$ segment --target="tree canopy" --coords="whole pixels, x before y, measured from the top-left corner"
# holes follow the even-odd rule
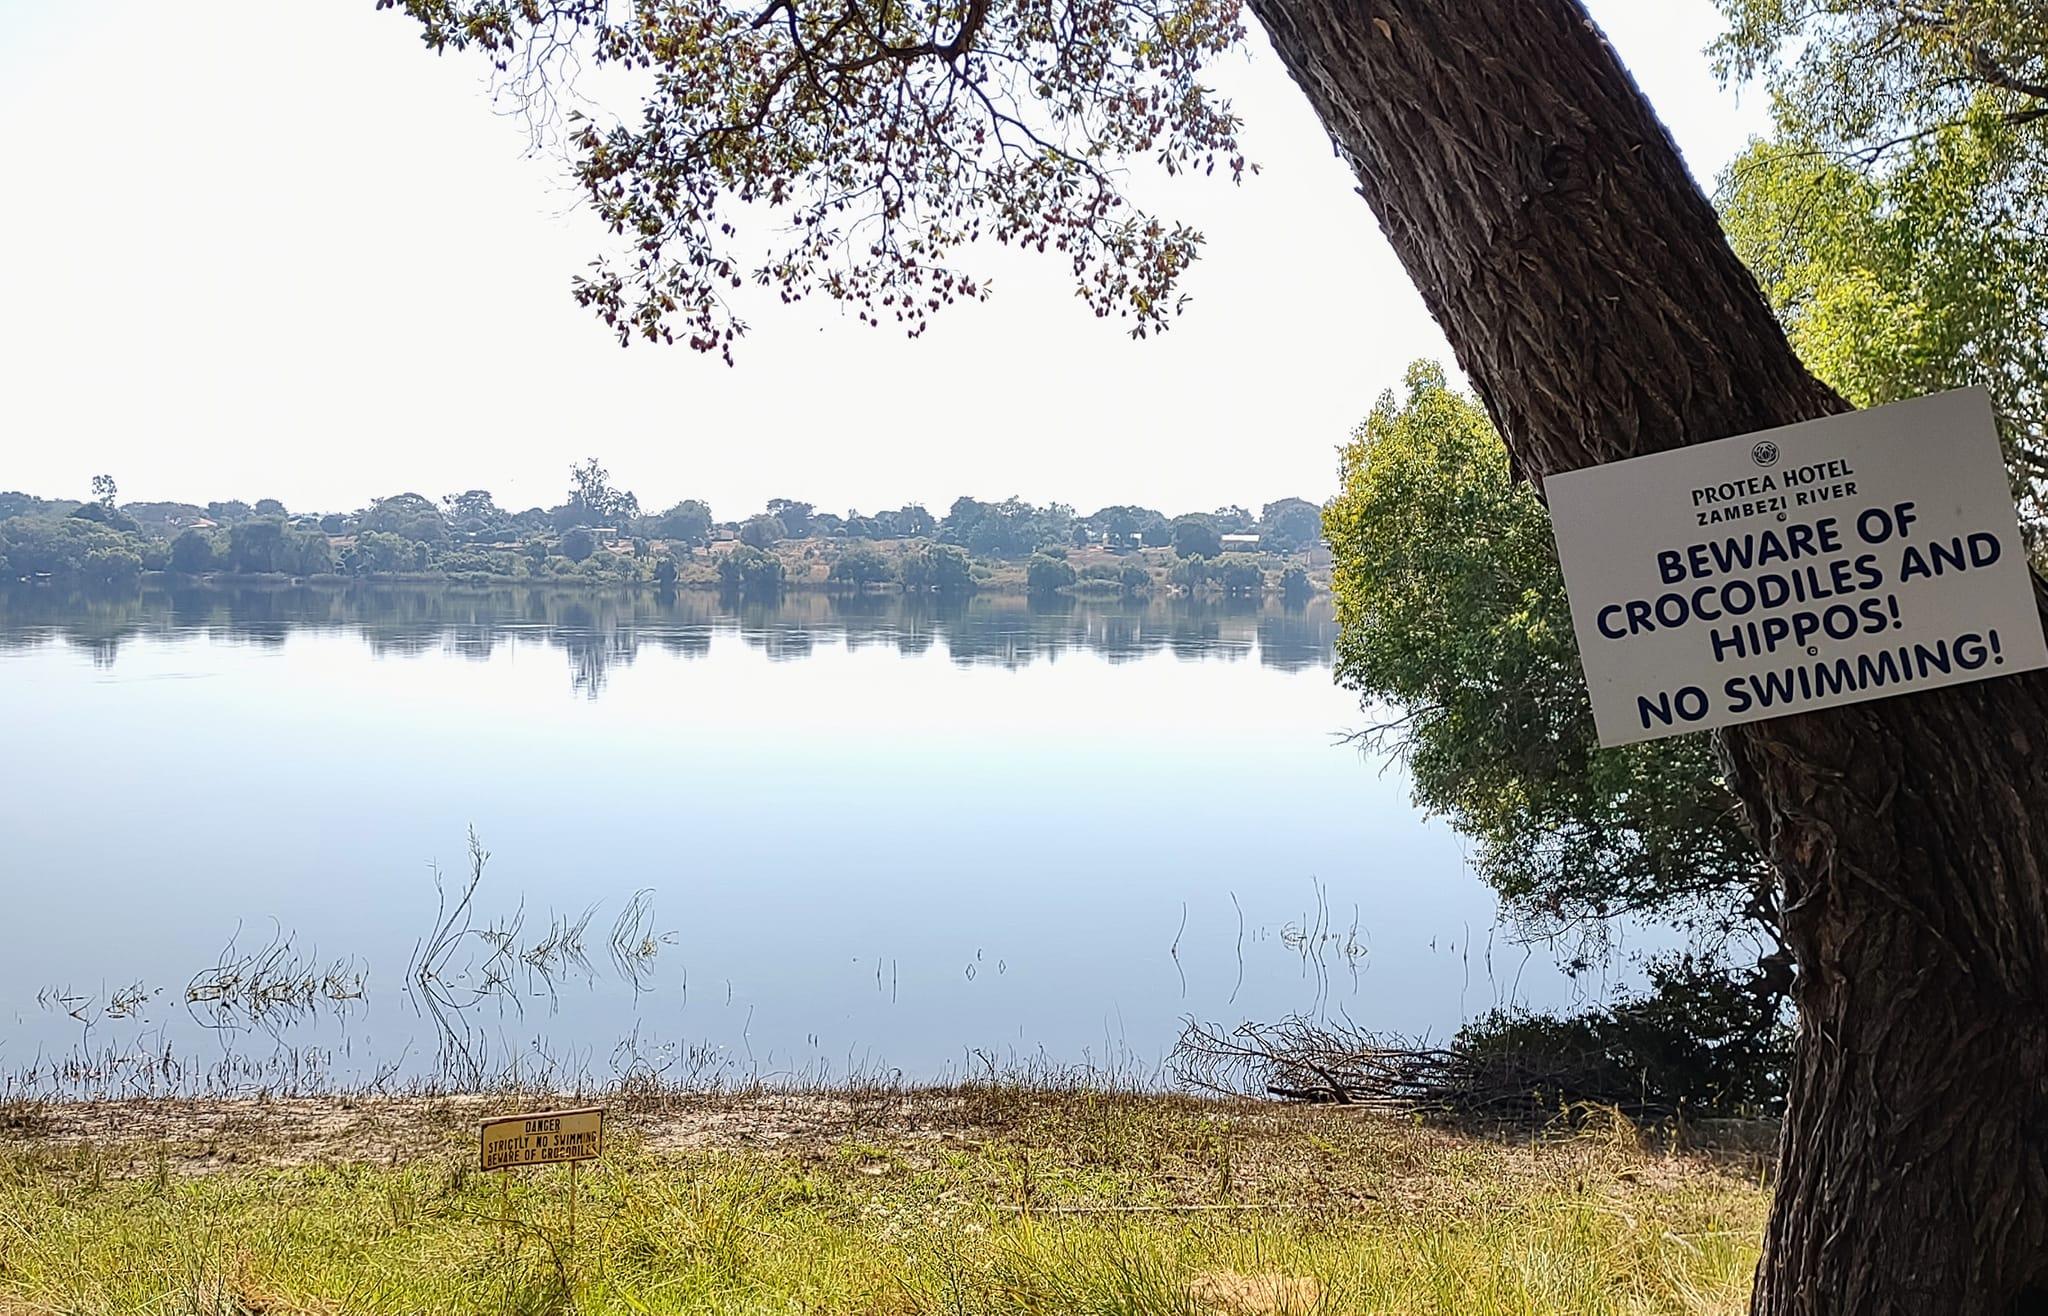
[[[1733,26],[1715,49],[1727,76],[1762,76],[1774,92],[1774,134],[1753,143],[1721,176],[1721,210],[1733,247],[1754,272],[1804,362],[1859,407],[1974,383],[1990,392],[2029,521],[2048,516],[2048,113],[2048,15],[2010,0],[1945,0],[1910,7],[1864,0],[1816,9],[1755,0],[1721,0]]]
[[[687,499],[679,502],[660,515],[655,526],[662,537],[691,546],[700,545],[708,541],[715,523],[709,505],[700,500]]]
[[[1711,49],[1723,79],[1763,78],[1772,93],[1779,130],[1790,128],[1831,154],[1863,164],[1879,163],[1894,151],[1992,117],[2013,128],[2048,129],[2048,11],[2026,0],[1924,0],[1904,5],[1891,0],[1835,0],[1821,4],[1798,4],[1780,0],[1717,0],[1731,26]]]
[[[1627,914],[1669,917],[1716,932],[1768,914],[1768,872],[1713,761],[1710,742],[1698,734],[1599,752],[1546,511],[1533,491],[1511,476],[1505,448],[1476,400],[1451,388],[1441,367],[1419,362],[1409,369],[1403,394],[1386,393],[1342,452],[1342,488],[1324,520],[1337,558],[1338,679],[1367,697],[1380,720],[1376,735],[1402,752],[1412,775],[1415,799],[1477,841],[1476,868],[1520,916],[1547,932]]]
[[[447,538],[446,523],[439,506],[417,493],[405,493],[378,500],[357,515],[359,529],[397,535],[402,538],[425,542],[439,541]]]
[[[1176,554],[1182,558],[1218,556],[1222,551],[1221,537],[1212,518],[1197,513],[1177,517],[1170,525],[1170,542]]]
[[[1314,543],[1322,538],[1321,509],[1315,504],[1297,497],[1288,497],[1264,504],[1257,524],[1263,547],[1287,551]]]
[[[570,496],[564,508],[563,524],[617,527],[640,513],[637,495],[614,484],[608,472],[593,455],[585,461],[572,467]]]
[[[656,72],[637,114],[606,120],[572,115],[564,126],[573,175],[601,222],[630,243],[630,256],[601,259],[573,290],[620,338],[683,342],[727,357],[745,327],[727,297],[750,282],[790,302],[820,292],[855,305],[862,320],[920,333],[931,314],[952,301],[985,297],[988,285],[957,260],[978,237],[1061,256],[1094,314],[1129,318],[1135,336],[1163,327],[1179,303],[1175,287],[1202,240],[1195,230],[1151,214],[1126,197],[1116,160],[1149,155],[1174,172],[1246,171],[1231,106],[1201,80],[1206,63],[1244,38],[1239,6],[1229,0],[1087,0],[1072,6],[1037,0],[902,0],[874,7],[823,0],[769,0],[739,8],[704,1],[616,7],[605,0],[377,0],[414,18],[431,50],[481,50],[541,136],[555,131],[562,88],[578,62]]]

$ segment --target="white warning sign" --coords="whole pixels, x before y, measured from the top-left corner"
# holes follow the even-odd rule
[[[1552,476],[1544,484],[1600,740],[1607,746],[2002,676],[2048,665],[2048,655],[1989,401],[1981,390],[1967,389]]]

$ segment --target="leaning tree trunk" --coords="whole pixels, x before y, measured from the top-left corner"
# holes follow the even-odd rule
[[[1721,733],[1726,767],[1784,884],[1785,937],[1797,960],[1800,1028],[1774,1202],[1752,1308],[1769,1316],[1880,1313],[2009,1316],[2048,1308],[2048,682],[2038,673],[1742,726]],[[1845,402],[1805,371],[1654,114],[1577,0],[1249,0],[1280,55],[1309,97],[1528,478],[1847,410]]]

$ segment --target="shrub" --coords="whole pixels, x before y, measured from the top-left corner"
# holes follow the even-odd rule
[[[1453,1044],[1480,1058],[1514,1066],[1521,1073],[1548,1073],[1553,1104],[1590,1101],[1696,1116],[1755,1116],[1782,1111],[1792,1034],[1781,1013],[1781,999],[1733,980],[1724,967],[1692,955],[1677,955],[1651,962],[1648,989],[1603,1008],[1568,1017],[1536,1012],[1495,1010],[1462,1027]]]
[[[721,590],[756,597],[771,597],[782,589],[784,582],[784,566],[777,557],[750,546],[742,545],[723,556],[717,566]]]
[[[1045,595],[1073,585],[1078,577],[1071,563],[1044,553],[1034,554],[1027,564],[1026,576],[1028,591],[1035,595]]]
[[[589,559],[596,549],[596,540],[587,527],[577,526],[565,532],[559,540],[558,549],[561,555],[576,563],[580,563]]]

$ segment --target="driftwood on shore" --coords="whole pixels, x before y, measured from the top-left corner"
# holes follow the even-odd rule
[[[1491,1048],[1481,1051],[1456,1045],[1434,1046],[1374,1035],[1352,1027],[1292,1015],[1272,1024],[1246,1023],[1230,1030],[1189,1020],[1167,1063],[1172,1074],[1190,1087],[1234,1096],[1261,1092],[1281,1099],[1373,1108],[1490,1124],[1539,1124],[1594,1106],[1615,1110],[1634,1119],[1660,1119],[1674,1113],[1649,1100],[1601,1056],[1553,1048]]]

